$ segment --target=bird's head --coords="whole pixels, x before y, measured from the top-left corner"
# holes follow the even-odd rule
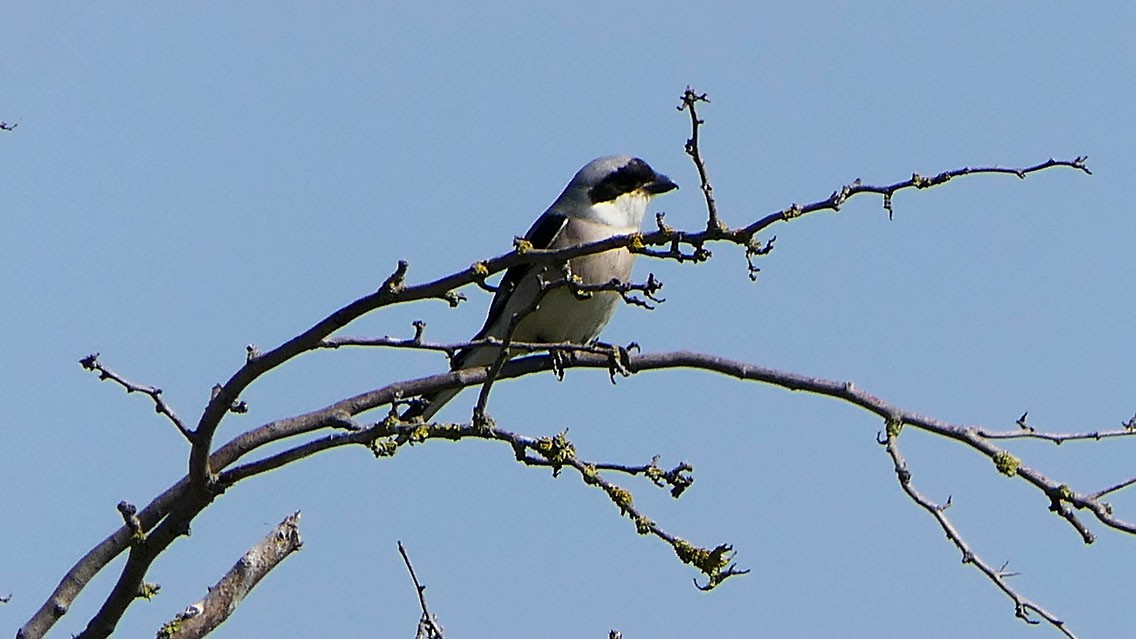
[[[591,161],[578,171],[566,188],[560,199],[569,201],[575,206],[568,214],[593,219],[615,226],[628,227],[637,227],[641,224],[650,198],[678,188],[676,184],[665,175],[656,172],[642,159],[629,156],[604,156]]]

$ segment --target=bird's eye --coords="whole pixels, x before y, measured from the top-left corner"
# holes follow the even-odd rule
[[[593,204],[615,200],[619,196],[636,190],[656,179],[656,173],[642,160],[635,158],[615,171],[606,176],[595,186],[589,190],[589,196]]]

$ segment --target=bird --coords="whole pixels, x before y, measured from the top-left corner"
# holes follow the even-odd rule
[[[638,232],[651,198],[679,188],[670,178],[657,172],[642,159],[624,154],[595,158],[579,170],[552,204],[531,226],[523,238],[535,249],[560,249]],[[506,338],[514,316],[518,316],[510,340],[514,342],[590,344],[596,340],[621,301],[620,293],[613,291],[597,291],[581,297],[565,286],[550,288],[534,303],[544,284],[564,277],[556,265],[520,264],[509,268],[498,285],[482,328],[471,341]],[[603,285],[615,280],[627,283],[635,256],[624,247],[569,259],[569,271],[581,285]],[[402,416],[403,421],[418,419],[426,421],[460,392],[460,388],[426,395],[412,403]],[[492,345],[478,345],[461,350],[451,360],[451,370],[488,366],[498,359],[502,349]]]

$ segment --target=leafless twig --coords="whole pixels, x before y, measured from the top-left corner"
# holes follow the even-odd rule
[[[985,438],[993,440],[1018,439],[1036,439],[1059,444],[1069,441],[1097,441],[1111,438],[1136,436],[1136,431],[1128,429],[1108,430],[1066,433],[1038,431],[1032,427],[1026,430],[1006,431],[997,431],[980,428],[976,429],[976,433]]]
[[[703,193],[708,213],[708,220],[707,229],[711,231],[725,231],[726,227],[719,217],[711,183],[710,183],[705,163],[700,150],[699,130],[704,121],[698,118],[696,110],[697,103],[701,102],[710,103],[706,93],[697,93],[688,86],[681,97],[681,102],[677,109],[687,111],[691,121],[691,134],[685,145],[685,150],[695,165],[700,179],[700,188]]]
[[[434,615],[429,612],[424,592],[426,587],[419,582],[407,553],[402,543],[398,541],[397,546],[414,584],[422,613],[419,622],[415,639],[444,639],[443,629]]]
[[[988,173],[1024,176],[1053,167],[1073,168],[1088,173],[1084,156],[1072,160],[1052,160],[1022,169],[965,167],[926,178],[920,176],[885,186],[866,186],[857,181],[833,192],[828,199],[775,212],[741,228],[729,229],[719,221],[708,178],[704,181],[710,220],[705,230],[687,233],[668,228],[660,220],[657,232],[615,237],[593,243],[556,250],[515,250],[430,282],[407,284],[408,264],[402,261],[375,291],[340,308],[291,339],[268,351],[250,350],[244,365],[216,389],[192,430],[166,408],[159,389],[134,385],[98,366],[96,357],[84,358],[84,365],[128,389],[148,393],[158,412],[168,416],[191,443],[189,474],[136,513],[140,529],[147,531],[145,544],[136,544],[130,526],[124,525],[77,562],[45,603],[20,631],[23,639],[41,638],[64,613],[93,576],[124,550],[131,550],[117,583],[81,636],[85,639],[109,636],[123,613],[145,586],[144,578],[150,564],[175,539],[187,533],[190,522],[227,487],[243,478],[303,458],[313,450],[330,448],[365,436],[368,431],[353,427],[337,434],[303,443],[277,455],[224,470],[266,444],[327,429],[343,431],[359,413],[433,391],[457,388],[556,368],[551,357],[531,357],[503,364],[490,378],[485,371],[461,371],[394,383],[312,412],[261,425],[214,450],[214,438],[222,420],[241,403],[240,395],[257,379],[303,353],[325,346],[331,335],[366,314],[386,306],[436,298],[454,307],[465,298],[456,290],[469,284],[485,286],[485,278],[520,264],[559,265],[572,258],[620,248],[664,259],[701,261],[709,258],[708,242],[727,242],[745,247],[748,258],[765,253],[773,242],[759,243],[755,235],[775,223],[788,221],[812,211],[836,210],[850,198],[863,193],[881,194],[890,214],[893,195],[901,190],[929,188],[959,176]],[[1108,527],[1136,534],[1136,525],[1115,517],[1110,506],[1098,499],[1107,491],[1083,495],[1029,467],[977,431],[903,411],[903,422],[951,438],[992,459],[1002,473],[1023,478],[1050,497],[1051,509],[1071,523],[1087,542],[1093,537],[1073,511],[1086,508]],[[696,368],[834,397],[883,416],[897,413],[897,408],[841,383],[816,379],[695,353],[682,352],[629,356],[624,365],[628,372],[681,367]],[[730,575],[728,545],[700,552],[672,535],[672,545],[683,560]],[[610,355],[562,349],[564,365],[611,369]],[[620,489],[592,470],[604,481],[595,481],[617,503],[621,503]],[[558,463],[526,448],[525,463]],[[638,511],[620,507],[640,524]],[[579,460],[560,464],[582,471]],[[693,133],[701,122],[691,110]],[[688,143],[697,151],[697,134]],[[751,277],[757,268],[750,262]]]
[[[893,215],[893,196],[900,191],[910,189],[924,189],[941,185],[957,177],[986,174],[999,174],[1012,175],[1022,179],[1034,173],[1055,167],[1063,167],[1075,169],[1091,176],[1091,172],[1087,167],[1087,156],[1079,156],[1071,160],[1060,160],[1052,159],[1024,168],[1015,168],[994,166],[973,168],[967,167],[941,172],[928,178],[915,172],[910,179],[882,186],[866,185],[857,179],[835,191],[827,199],[804,205],[793,204],[786,208],[762,218],[738,231],[741,236],[750,237],[777,222],[788,221],[810,213],[825,210],[837,211],[847,201],[853,197],[866,193],[882,195],[883,205],[889,216]]]
[[[678,498],[693,482],[691,465],[683,463],[668,471],[663,471],[654,458],[650,464],[638,466],[592,462],[579,459],[572,444],[564,433],[546,437],[529,437],[499,427],[485,428],[483,424],[400,423],[396,416],[359,431],[330,435],[256,461],[223,472],[219,479],[220,485],[228,486],[247,478],[330,449],[350,445],[366,445],[379,457],[392,457],[402,446],[422,443],[431,439],[457,440],[469,438],[488,439],[506,443],[513,449],[517,460],[527,465],[548,468],[557,476],[564,467],[574,469],[586,484],[600,488],[623,514],[634,522],[639,534],[650,534],[668,543],[680,559],[701,571],[709,580],[698,588],[706,590],[714,588],[728,577],[747,573],[732,564],[733,548],[726,543],[711,549],[698,547],[660,527],[636,507],[630,492],[607,479],[603,472],[617,472],[634,476],[643,475],[660,487],[670,487],[672,496]],[[490,373],[483,368],[477,378],[487,377]],[[509,363],[502,370],[508,372]]]
[[[320,348],[336,349],[344,347],[381,347],[442,352],[450,357],[462,350],[484,346],[497,347],[503,346],[503,341],[492,337],[470,341],[442,343],[385,337],[339,336],[321,340]],[[555,342],[551,343],[510,341],[509,346],[510,350],[520,353],[529,353],[547,351],[573,352],[603,354],[609,351],[609,347],[593,344],[578,344],[570,342]]]
[[[121,501],[117,506],[126,526],[130,530],[135,541],[141,541],[145,539],[145,532],[140,520],[137,516],[137,510],[134,505],[126,501]]]
[[[118,384],[125,389],[127,393],[140,392],[150,397],[156,407],[154,411],[167,417],[188,441],[192,442],[194,438],[193,432],[188,429],[184,423],[162,397],[162,389],[157,387],[140,385],[130,382],[110,369],[105,367],[98,359],[100,353],[92,353],[81,359],[79,363],[88,371],[98,372],[100,380],[110,380]]]
[[[1090,509],[1103,524],[1136,535],[1134,524],[1117,519],[1109,506],[1091,494],[1083,495],[1029,467],[979,435],[976,428],[951,424],[900,409],[848,383],[815,378],[704,354],[681,351],[667,353],[629,354],[627,367],[633,373],[682,367],[706,370],[794,390],[812,392],[845,401],[887,419],[895,416],[904,423],[960,442],[989,457],[1007,475],[1023,477],[1060,505]],[[213,468],[223,469],[247,454],[269,443],[324,428],[340,428],[344,418],[391,403],[398,398],[485,382],[485,370],[442,374],[376,389],[307,414],[269,423],[248,432],[222,447],[210,458]],[[94,573],[130,545],[131,533],[125,526],[81,559],[67,576],[47,604],[47,608],[29,623],[52,621],[52,610],[63,611]],[[365,443],[376,435],[365,430],[329,436],[306,443],[283,453],[225,471],[219,483],[223,488],[246,478],[336,446]],[[188,479],[183,479],[137,513],[145,528],[167,518],[147,539],[147,548],[158,550],[180,532],[176,524],[194,515],[192,509],[178,515],[175,508],[191,493]],[[515,360],[501,367],[500,380],[552,369],[549,357],[534,356]],[[564,365],[609,369],[608,356],[591,353],[573,353]],[[492,436],[503,436],[505,432],[497,428]],[[478,429],[479,436],[486,436],[486,430]],[[135,568],[144,571],[144,563]],[[29,633],[25,637],[43,636]]]
[[[1060,618],[1020,594],[1009,583],[1007,578],[1013,575],[1004,571],[1004,568],[995,568],[979,555],[975,553],[946,515],[946,511],[950,505],[950,499],[944,504],[936,504],[920,493],[911,482],[911,474],[898,447],[899,422],[892,422],[888,426],[886,439],[882,443],[892,460],[895,472],[903,490],[913,501],[934,517],[948,538],[962,553],[963,563],[972,564],[1009,597],[1014,603],[1016,616],[1027,623],[1034,624],[1039,623],[1029,615],[1034,612],[1070,639],[1077,639],[1072,632]]]

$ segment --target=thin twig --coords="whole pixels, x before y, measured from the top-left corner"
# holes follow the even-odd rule
[[[490,367],[488,376],[480,388],[478,398],[473,411],[473,420],[476,426],[492,427],[492,422],[488,415],[487,410],[488,399],[494,383],[500,373],[501,368],[512,355],[511,348],[511,343],[516,330],[525,317],[537,309],[546,294],[551,290],[551,286],[541,281],[539,289],[526,306],[513,314],[510,318],[504,335],[501,340],[500,350]],[[560,281],[568,281],[568,277]]]
[[[826,396],[854,405],[881,417],[897,416],[910,427],[919,428],[965,444],[991,459],[1005,452],[977,433],[974,427],[953,424],[901,409],[847,382],[817,378],[700,353],[678,351],[674,352],[628,354],[626,366],[631,373],[682,368],[711,371],[733,377]],[[218,449],[210,458],[211,467],[223,470],[251,452],[280,440],[326,428],[341,429],[345,419],[384,406],[400,398],[484,383],[487,371],[472,370],[446,373],[393,384],[354,396],[307,414],[270,422],[243,434]],[[57,620],[92,577],[115,557],[131,546],[131,532],[123,526],[79,560],[28,624],[24,637],[40,637]],[[187,477],[174,484],[137,513],[147,531],[165,517],[167,521],[147,538],[147,549],[166,546],[178,532],[177,522],[184,526],[194,515],[193,509],[207,505],[207,501],[187,503],[186,498],[194,495]],[[1012,471],[1060,503],[1090,510],[1105,526],[1136,535],[1136,524],[1115,518],[1110,507],[1090,494],[1083,495],[1021,463]],[[368,431],[354,431],[309,442],[290,452],[289,457],[269,458],[226,471],[218,485],[225,488],[240,480],[336,446],[367,441]],[[514,360],[503,366],[498,379],[508,379],[554,369],[550,357],[534,356]],[[606,354],[579,352],[562,365],[610,370],[610,357]],[[144,574],[145,567],[132,562],[127,562],[133,574]],[[168,517],[181,505],[183,513],[173,520]]]
[[[426,587],[419,582],[407,553],[401,541],[397,541],[398,550],[402,557],[415,587],[422,613],[418,626],[417,639],[444,639],[443,629],[435,617],[429,611],[426,599],[424,594]]]
[[[155,412],[166,416],[189,442],[194,442],[194,435],[164,399],[161,388],[136,384],[127,380],[112,370],[104,366],[99,360],[99,353],[92,353],[78,361],[85,370],[99,373],[99,380],[111,380],[124,388],[127,393],[139,392],[150,397],[155,406]]]
[[[1091,494],[1089,498],[1095,501],[1104,496],[1121,490],[1133,485],[1136,484],[1136,477],[1133,477]]]
[[[911,474],[897,445],[898,428],[893,429],[890,424],[887,436],[883,442],[885,449],[891,457],[896,475],[903,490],[913,501],[934,517],[948,538],[962,553],[963,563],[972,564],[1009,597],[1014,603],[1016,616],[1031,625],[1039,622],[1030,617],[1030,613],[1035,613],[1044,619],[1070,639],[1077,638],[1061,619],[1019,593],[1008,583],[1007,578],[1012,575],[994,567],[973,551],[958,530],[945,514],[951,500],[944,504],[936,504],[920,493],[911,482]]]
[[[1093,431],[1074,433],[1063,433],[1036,431],[1032,426],[1029,430],[1001,431],[994,431],[977,428],[976,433],[982,437],[994,440],[1017,439],[1037,439],[1059,444],[1069,441],[1098,441],[1104,439],[1122,437],[1131,437],[1136,436],[1136,431],[1129,429],[1125,429],[1102,431]]]
[[[866,187],[858,184],[835,193],[826,200],[802,207],[796,206],[767,216],[744,228],[731,230],[711,228],[698,232],[684,233],[663,229],[647,234],[631,234],[553,250],[514,250],[500,256],[473,264],[466,269],[430,282],[414,285],[406,285],[407,264],[401,261],[394,272],[377,291],[362,297],[339,309],[288,341],[247,361],[213,396],[199,419],[190,462],[191,476],[197,490],[207,492],[214,476],[207,464],[213,437],[221,421],[238,401],[241,393],[260,376],[303,353],[319,347],[321,341],[361,316],[382,307],[426,299],[439,299],[455,306],[462,298],[455,290],[520,264],[561,264],[572,258],[622,248],[664,259],[701,261],[708,258],[710,253],[703,248],[707,242],[726,241],[752,249],[755,234],[774,223],[791,219],[812,211],[836,208],[850,197],[867,192],[885,195],[885,204],[890,205],[890,196],[901,189],[925,188],[956,176],[983,173],[1009,173],[1020,177],[1051,167],[1072,167],[1088,173],[1083,156],[1071,161],[1053,160],[1024,169],[975,169],[965,168],[939,174],[946,177],[912,179],[885,187]],[[689,257],[672,249],[677,245],[694,246],[694,253]],[[672,251],[653,251],[645,247],[671,245]]]
[[[332,412],[317,411],[254,428],[214,452],[212,442],[223,418],[242,405],[240,395],[257,379],[299,355],[319,347],[324,339],[366,314],[386,306],[434,298],[455,306],[465,298],[456,289],[471,284],[483,285],[486,277],[520,264],[555,265],[575,257],[621,248],[665,259],[704,261],[711,255],[703,245],[721,240],[746,247],[748,258],[754,250],[756,233],[773,224],[817,210],[838,208],[849,198],[864,192],[881,194],[890,213],[892,195],[902,189],[934,186],[957,176],[981,173],[1008,173],[1019,177],[1051,167],[1070,167],[1089,173],[1083,156],[1071,161],[1053,160],[1024,169],[956,169],[931,178],[918,177],[885,187],[864,187],[858,181],[833,193],[827,200],[774,213],[743,228],[728,230],[718,220],[715,204],[706,229],[688,234],[661,227],[654,233],[625,235],[557,250],[512,251],[436,280],[415,285],[405,283],[409,265],[402,261],[378,289],[340,308],[291,339],[268,351],[250,351],[244,365],[216,389],[192,431],[168,414],[192,445],[188,477],[173,485],[137,514],[148,535],[146,543],[132,546],[130,529],[123,525],[79,560],[20,632],[27,639],[42,637],[67,610],[92,577],[128,547],[132,551],[113,590],[82,636],[99,637],[108,635],[144,585],[142,580],[152,561],[176,538],[187,533],[190,522],[218,495],[217,473],[247,453],[271,441],[324,428],[340,428],[359,412],[433,390],[457,388],[487,381],[484,375],[467,371],[402,382],[336,403]],[[1051,497],[1055,510],[1075,525],[1079,524],[1069,507],[1090,509],[1105,525],[1136,534],[1134,525],[1115,518],[1108,504],[1075,492],[1022,465],[1015,472]],[[494,380],[553,368],[549,358],[526,358],[535,361],[506,363]],[[1004,453],[973,431],[956,431],[948,435],[987,455]],[[572,365],[611,369],[610,357],[576,352]],[[736,373],[719,362],[703,361],[699,367],[747,378],[751,367],[742,363]],[[862,398],[818,389],[813,390],[875,411],[880,408]],[[652,369],[652,357],[640,356],[628,362],[630,371]],[[758,380],[793,388],[796,378]],[[680,358],[654,367],[661,368],[691,365]],[[921,426],[934,433],[943,423],[930,420]],[[160,402],[160,389],[152,389],[156,406]],[[670,246],[670,251],[653,251],[650,246]],[[683,245],[694,248],[691,253],[682,252]],[[729,548],[719,547],[719,559]]]
[[[699,134],[700,126],[706,122],[698,118],[695,105],[700,102],[710,103],[706,93],[697,93],[688,86],[681,97],[681,104],[677,107],[681,111],[687,111],[691,121],[691,134],[685,145],[685,151],[695,164],[700,180],[700,188],[704,196],[708,215],[707,231],[724,231],[727,227],[719,218],[716,203],[705,163],[701,155]]]
[[[711,548],[701,548],[661,528],[634,505],[631,493],[607,479],[601,472],[608,471],[645,476],[657,486],[670,489],[671,495],[677,499],[693,482],[691,465],[683,463],[668,471],[663,471],[654,459],[649,465],[635,466],[594,462],[578,459],[573,446],[562,433],[551,437],[529,437],[495,426],[489,429],[480,424],[401,423],[396,419],[386,419],[360,431],[329,435],[221,473],[218,483],[227,487],[239,481],[331,449],[349,445],[367,445],[377,457],[392,457],[401,446],[421,443],[429,439],[458,440],[468,438],[486,439],[506,443],[512,448],[518,461],[530,466],[548,468],[557,476],[564,467],[574,469],[586,484],[599,487],[625,516],[635,522],[638,533],[652,535],[669,544],[681,561],[695,567],[707,577],[706,585],[697,585],[702,590],[711,590],[729,577],[748,573],[732,564],[733,548],[727,543]],[[482,369],[481,376],[486,377],[490,374]]]
[[[466,349],[482,347],[503,347],[502,340],[492,337],[469,341],[440,343],[424,341],[416,344],[413,340],[384,337],[341,336],[328,338],[320,342],[320,348],[337,349],[343,347],[381,347],[442,352],[451,355]],[[571,342],[526,342],[510,341],[509,346],[510,350],[520,353],[551,351],[603,354],[610,351],[610,347],[594,344],[579,344]]]
[[[1024,168],[1012,168],[995,166],[974,168],[966,167],[942,172],[932,177],[924,177],[915,172],[910,179],[883,186],[865,185],[858,179],[833,192],[827,199],[804,205],[793,204],[785,209],[768,215],[741,229],[740,234],[750,237],[777,222],[788,221],[809,213],[825,210],[837,211],[848,199],[861,194],[869,193],[883,196],[883,205],[890,217],[893,213],[892,201],[896,192],[909,189],[925,189],[943,184],[957,177],[984,174],[1007,174],[1023,179],[1028,175],[1054,167],[1063,167],[1075,169],[1091,176],[1091,172],[1087,167],[1087,156],[1079,156],[1072,160],[1058,160],[1051,158],[1044,162]]]

